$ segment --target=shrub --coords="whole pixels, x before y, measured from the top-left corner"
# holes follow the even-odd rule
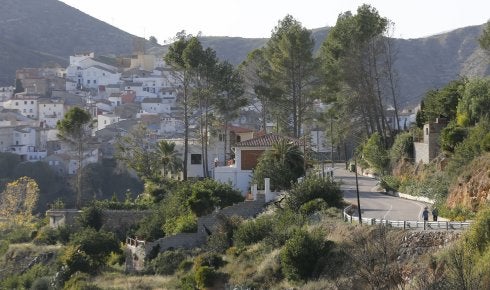
[[[248,220],[239,225],[237,229],[234,233],[233,238],[234,245],[238,247],[242,247],[256,243],[262,241],[272,230],[272,216],[261,216],[252,220]]]
[[[102,209],[96,205],[92,205],[92,206],[84,208],[80,216],[79,216],[78,220],[82,227],[89,227],[98,230],[102,227],[103,223],[103,216]]]
[[[302,182],[294,185],[288,194],[285,201],[286,207],[296,212],[298,211],[301,206],[305,203],[318,198],[322,199],[327,203],[329,207],[339,207],[342,203],[342,193],[338,185],[330,179],[325,179],[313,176],[307,178]]]
[[[222,214],[218,214],[217,219],[217,223],[211,236],[208,237],[207,247],[211,250],[220,253],[224,253],[227,249],[233,245],[233,235],[241,223],[242,219],[236,216],[228,217]]]
[[[179,250],[173,251],[166,251],[161,253],[154,259],[150,263],[151,270],[156,274],[163,275],[172,275],[177,269],[180,264],[184,261],[186,257],[185,253]]]
[[[328,208],[328,204],[322,199],[321,198],[317,198],[317,199],[312,200],[305,203],[300,207],[299,212],[303,215],[308,216],[314,213],[325,209]]]
[[[61,262],[69,267],[68,273],[71,274],[78,271],[88,273],[95,273],[99,268],[101,266],[105,264],[111,252],[120,253],[119,243],[115,238],[114,234],[112,233],[102,231],[98,232],[91,228],[88,228],[75,234],[72,239],[69,246],[66,248],[64,253],[61,257]]]
[[[49,245],[55,245],[58,239],[58,233],[59,233],[57,229],[54,229],[48,226],[46,226],[39,230],[36,237],[33,241],[34,243],[38,245],[42,244]]]
[[[37,278],[32,284],[30,289],[33,290],[48,290],[52,289],[51,284],[50,277],[39,277],[41,278]]]
[[[194,263],[194,268],[196,269],[200,267],[205,266],[211,267],[215,269],[217,269],[223,266],[224,264],[222,257],[214,253],[207,252],[195,258]]]
[[[228,184],[223,184],[211,179],[204,179],[206,180],[199,181],[191,185],[191,196],[188,201],[188,204],[193,212],[198,216],[201,216],[209,213],[213,211],[215,207],[225,207],[241,201],[244,199],[240,193]]]
[[[189,274],[184,276],[180,279],[181,285],[180,285],[182,290],[195,290],[197,287],[196,283],[195,276],[191,274]]]
[[[82,273],[75,273],[64,285],[63,289],[78,290],[103,290],[95,285],[89,283],[88,281],[90,281],[90,277],[86,274]]]
[[[456,145],[460,143],[466,138],[468,134],[468,130],[467,129],[463,127],[457,126],[455,122],[452,122],[442,130],[441,133],[439,140],[441,148],[445,150],[450,152],[454,152]]]
[[[409,158],[413,157],[413,140],[412,133],[410,132],[405,132],[397,135],[392,146],[389,151],[389,154],[391,162],[393,163],[404,158]]]
[[[380,178],[380,186],[382,187],[388,191],[396,191],[398,190],[400,186],[400,182],[398,178],[394,176],[390,175],[385,175]]]
[[[194,277],[195,279],[196,284],[199,289],[204,289],[204,288],[212,286],[217,275],[216,271],[212,267],[206,266],[201,266],[196,269]]]
[[[284,210],[274,215],[272,220],[271,231],[266,233],[266,237],[264,240],[267,245],[274,247],[279,247],[283,245],[290,238],[305,225],[306,220],[304,216],[298,213],[288,210]]]
[[[286,278],[294,281],[305,280],[313,276],[318,265],[317,264],[321,257],[327,253],[327,246],[320,237],[315,236],[303,231],[298,231],[287,241],[280,254],[282,270]]]
[[[382,174],[384,173],[389,162],[388,152],[386,151],[384,146],[383,141],[379,133],[373,133],[367,141],[362,150],[363,158],[369,165],[372,168],[378,173]]]

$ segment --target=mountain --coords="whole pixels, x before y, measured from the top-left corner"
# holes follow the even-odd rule
[[[130,54],[134,47],[141,47],[141,41],[136,37],[88,15],[57,0],[0,0],[0,85],[13,85],[16,69],[26,67],[39,67],[56,63],[66,67],[70,55],[79,52],[93,51],[98,55],[113,55]],[[394,45],[397,50],[395,68],[398,73],[398,86],[401,106],[414,105],[418,103],[427,90],[441,87],[460,76],[481,76],[490,74],[489,62],[490,58],[479,48],[477,40],[483,28],[483,25],[462,28],[429,37],[414,39],[394,39]],[[237,37],[201,37],[202,46],[214,48],[219,58],[236,65],[245,60],[248,53],[254,49],[262,47],[269,39],[263,38],[250,39]],[[312,36],[315,42],[316,51],[328,34],[329,27],[312,29]],[[151,45],[148,41],[143,43],[147,52],[162,55],[168,47]]]
[[[39,67],[55,63],[64,66],[68,65],[69,56],[77,52],[95,51],[96,55],[115,54],[130,54],[136,38],[130,34],[92,17],[57,0],[0,0],[0,85],[14,85],[15,69],[26,67]]]

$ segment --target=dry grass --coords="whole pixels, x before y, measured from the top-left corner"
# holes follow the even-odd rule
[[[95,278],[91,283],[103,289],[120,290],[131,290],[135,289],[148,290],[156,290],[179,289],[179,281],[175,277],[171,276],[146,275],[144,276],[134,276],[117,273],[106,273],[102,275]]]

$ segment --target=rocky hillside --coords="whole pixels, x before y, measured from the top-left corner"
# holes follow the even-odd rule
[[[36,67],[56,63],[63,66],[67,66],[68,56],[81,51],[95,51],[97,55],[110,54],[128,54],[133,50],[134,36],[92,17],[57,0],[2,0],[0,12],[0,85],[10,85],[14,84],[15,70],[24,67]],[[489,58],[479,49],[477,39],[482,31],[482,25],[463,28],[433,36],[416,39],[394,39],[395,46],[398,50],[396,68],[398,72],[401,101],[402,106],[417,104],[428,89],[438,88],[461,75],[478,76],[490,74]],[[210,47],[216,50],[218,57],[225,59],[236,65],[242,62],[249,52],[264,45],[268,39],[250,39],[235,37],[203,37],[202,42],[205,47]],[[312,34],[317,50],[328,34],[329,28],[312,29]],[[166,47],[152,46],[146,41],[145,51],[161,55],[166,52]]]
[[[490,197],[490,154],[488,153],[472,161],[462,175],[458,178],[458,182],[454,187],[450,189],[450,193],[447,200],[447,205],[452,208],[460,206],[474,210],[478,210],[482,205],[486,205]]]

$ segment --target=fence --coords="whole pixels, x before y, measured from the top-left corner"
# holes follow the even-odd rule
[[[383,225],[389,227],[401,228],[405,229],[414,230],[464,230],[469,228],[472,222],[464,222],[442,221],[395,221],[383,219],[367,218],[362,218],[362,223],[369,225]],[[355,222],[359,223],[359,217],[351,215],[353,206],[351,205],[344,209],[343,214],[344,221],[350,222],[351,223]]]

